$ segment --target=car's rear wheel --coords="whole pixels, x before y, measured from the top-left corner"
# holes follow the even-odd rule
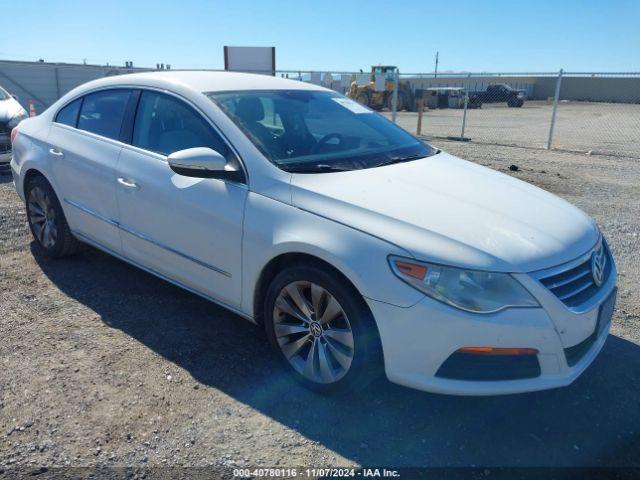
[[[41,176],[37,176],[29,181],[25,191],[28,223],[36,243],[45,254],[52,257],[62,257],[76,252],[79,247],[79,243],[70,230],[60,204],[53,189],[47,180]]]
[[[288,268],[278,274],[271,283],[266,296],[264,315],[267,334],[271,342],[278,350],[287,368],[297,380],[313,390],[323,392],[361,388],[377,376],[380,370],[380,345],[377,330],[371,315],[361,296],[345,281],[320,266],[305,266],[301,265]]]

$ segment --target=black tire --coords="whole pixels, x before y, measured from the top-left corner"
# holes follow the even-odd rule
[[[30,180],[26,186],[25,191],[27,217],[29,226],[37,246],[45,255],[54,258],[62,257],[76,253],[80,247],[80,243],[72,234],[59,201],[53,189],[47,180],[42,176],[37,176]],[[48,212],[45,212],[47,221],[55,227],[55,236],[52,235],[50,243],[43,241],[43,235],[38,233],[45,229],[39,227],[40,216],[37,210],[39,203],[40,195],[44,195],[49,202],[50,208]]]
[[[349,283],[321,264],[298,264],[286,268],[277,274],[268,288],[265,298],[263,314],[265,328],[268,339],[275,349],[284,366],[294,379],[306,387],[318,393],[346,393],[362,389],[381,374],[383,370],[382,351],[378,331],[371,313],[362,297]],[[323,288],[337,300],[349,321],[353,336],[354,347],[351,365],[343,377],[333,383],[322,383],[310,380],[296,370],[288,360],[278,342],[274,325],[275,303],[281,291],[294,282],[310,282]]]
[[[401,111],[408,110],[409,105],[408,104],[408,99],[406,93],[402,91],[400,91],[399,93],[398,91],[397,106],[397,111]]]
[[[521,99],[512,99],[508,101],[508,107],[514,108],[518,108],[523,106],[524,101]]]
[[[399,112],[403,110],[408,110],[408,102],[405,92],[399,91],[397,95],[397,100],[396,111]],[[389,111],[392,111],[393,94],[394,93],[390,92],[387,97],[387,104],[386,106]]]
[[[355,98],[355,101],[360,104],[365,106],[369,106],[370,102],[370,98],[368,94],[366,92],[362,91],[357,94]]]

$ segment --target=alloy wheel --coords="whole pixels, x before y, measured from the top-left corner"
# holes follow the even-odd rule
[[[285,286],[276,298],[273,314],[273,322],[276,339],[284,355],[295,370],[309,380],[318,383],[335,383],[347,374],[354,358],[354,338],[351,326],[343,308],[334,296],[324,288],[314,283],[306,281],[296,281]]]
[[[46,248],[52,248],[56,243],[58,232],[56,221],[56,215],[53,203],[48,194],[41,187],[34,187],[30,192],[28,203],[28,215],[35,235],[40,244]]]

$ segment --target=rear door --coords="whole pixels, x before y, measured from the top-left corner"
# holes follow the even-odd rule
[[[116,200],[116,166],[122,146],[119,140],[124,115],[131,93],[129,89],[111,89],[91,93],[66,105],[57,114],[47,140],[55,184],[69,224],[74,232],[116,252],[121,252],[120,234],[117,227],[118,211]]]
[[[202,146],[213,148],[233,162],[239,161],[226,142],[203,115],[184,100],[169,94],[148,90],[141,93],[131,137],[131,145],[124,148],[119,158],[117,196],[120,214],[120,225],[124,255],[132,260],[189,288],[232,306],[239,306],[241,290],[241,256],[243,215],[248,190],[245,184],[222,180],[184,177],[173,172],[167,162],[167,156],[175,151]]]

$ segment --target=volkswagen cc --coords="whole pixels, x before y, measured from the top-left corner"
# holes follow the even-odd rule
[[[267,337],[292,375],[312,389],[329,392],[363,386],[382,371],[394,383],[433,392],[467,395],[489,395],[532,391],[569,385],[591,364],[607,338],[616,296],[616,267],[608,245],[594,221],[566,201],[524,182],[448,154],[421,141],[369,109],[337,93],[318,86],[275,77],[225,72],[154,72],[99,79],[74,89],[37,117],[25,120],[12,132],[13,154],[11,165],[16,190],[25,203],[29,225],[40,251],[54,258],[73,254],[84,242],[218,304],[265,328]]]

